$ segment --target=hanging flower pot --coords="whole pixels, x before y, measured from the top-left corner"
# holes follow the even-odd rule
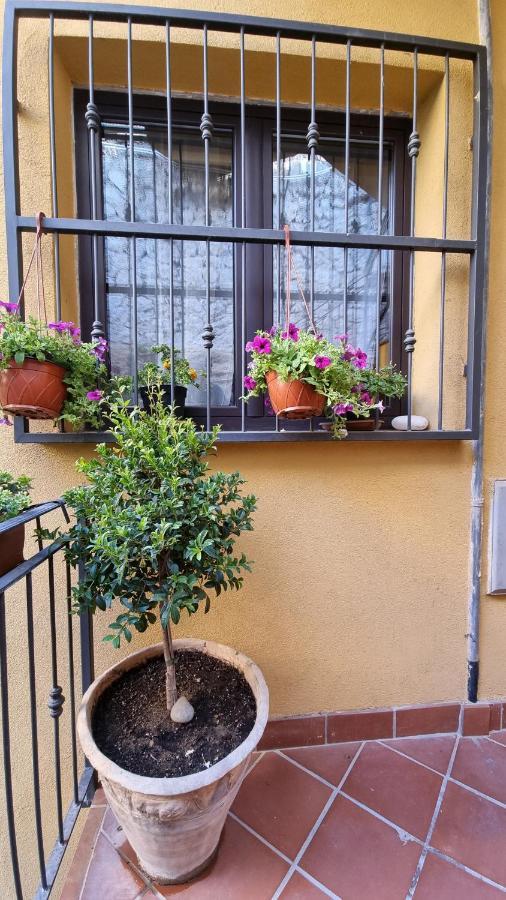
[[[7,368],[0,372],[0,406],[5,413],[22,416],[32,419],[53,419],[59,416],[66,398],[67,390],[63,380],[66,373],[63,367],[47,360],[42,362],[31,358],[27,358],[20,364],[11,359]]]
[[[21,563],[24,558],[23,553],[24,549],[25,531],[25,526],[22,524],[3,533],[0,540],[0,578]]]
[[[320,394],[310,385],[301,380],[291,379],[284,381],[275,371],[268,371],[265,376],[268,388],[269,398],[274,412],[282,418],[291,419],[305,419],[322,415],[326,401],[325,397]]]

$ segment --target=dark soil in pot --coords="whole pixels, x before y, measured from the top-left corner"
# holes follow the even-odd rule
[[[178,694],[184,694],[196,711],[191,723],[177,724],[172,722],[167,711],[165,695],[165,665],[162,657],[150,660],[145,664],[126,673],[109,687],[99,699],[93,715],[92,732],[97,745],[103,754],[124,769],[136,774],[152,777],[176,777],[197,773],[215,764],[243,742],[253,727],[256,716],[256,703],[252,690],[241,672],[234,667],[203,653],[184,650],[175,653]]]

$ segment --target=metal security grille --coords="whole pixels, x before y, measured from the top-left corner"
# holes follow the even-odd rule
[[[35,230],[35,212],[22,214],[19,191],[17,85],[17,31],[20,17],[46,20],[49,51],[48,80],[49,98],[48,166],[51,172],[52,216],[45,219],[45,231],[53,235],[56,317],[61,311],[60,235],[91,237],[94,317],[91,337],[104,335],[99,260],[104,240],[118,236],[131,242],[130,282],[133,325],[134,394],[137,395],[138,331],[138,280],[136,242],[145,239],[168,242],[170,251],[169,310],[171,349],[174,353],[174,241],[200,242],[204,245],[206,321],[201,336],[205,352],[206,404],[201,419],[207,430],[216,419],[211,401],[213,349],[216,337],[211,284],[211,244],[222,242],[234,247],[239,290],[236,336],[240,349],[237,381],[246,375],[247,360],[242,349],[247,339],[246,261],[250,246],[270,247],[279,277],[284,236],[281,219],[282,93],[282,64],[284,43],[295,40],[308,45],[309,73],[306,141],[309,171],[309,229],[292,231],[292,246],[306,248],[310,262],[309,297],[312,313],[315,305],[315,256],[321,248],[341,249],[344,258],[343,324],[346,331],[350,307],[349,275],[350,255],[359,250],[369,250],[377,257],[376,322],[376,366],[379,362],[382,261],[390,253],[402,256],[407,274],[407,315],[402,324],[403,340],[402,368],[407,377],[406,409],[408,430],[402,433],[388,428],[369,432],[351,432],[347,440],[476,439],[479,429],[479,404],[485,276],[485,222],[488,112],[486,47],[429,38],[236,15],[109,4],[8,0],[5,17],[3,68],[3,124],[10,297],[17,298],[22,274],[21,236]],[[162,30],[165,46],[165,89],[168,159],[168,221],[143,223],[136,219],[136,177],[129,178],[129,221],[111,221],[99,217],[100,202],[97,170],[101,121],[96,100],[95,59],[96,23],[118,23],[125,29],[128,112],[128,149],[130,172],[134,172],[134,103],[133,26],[152,25]],[[89,141],[91,218],[59,216],[55,124],[54,24],[64,19],[87,22],[88,74],[86,117]],[[182,28],[197,32],[202,72],[200,131],[204,154],[204,225],[175,223],[172,166],[174,79],[173,64],[174,30]],[[210,41],[218,32],[236,35],[240,90],[238,99],[240,120],[238,158],[239,208],[233,225],[221,226],[211,223],[209,165],[214,128],[209,89]],[[278,180],[272,227],[250,227],[246,217],[247,142],[246,39],[258,37],[272,41],[275,85],[275,168]],[[324,45],[344,48],[344,227],[340,232],[315,230],[315,168],[320,142],[317,99],[318,48]],[[411,194],[408,233],[384,233],[381,222],[385,108],[385,55],[409,53],[412,106],[410,113],[412,127],[407,144]],[[375,52],[377,110],[374,115],[378,138],[377,224],[369,233],[353,230],[349,206],[350,152],[353,115],[352,94],[354,61],[364,49]],[[424,152],[419,103],[420,77],[426,57],[439,58],[443,92],[443,114],[439,152],[443,159],[441,224],[436,235],[416,234],[416,197],[418,157]],[[473,107],[471,233],[469,238],[448,238],[449,195],[452,70],[452,60],[466,61],[473,66]],[[415,360],[427,350],[417,341],[415,303],[415,262],[428,253],[440,259],[439,310],[430,312],[434,334],[434,410],[429,431],[412,430],[412,416],[416,413]],[[468,259],[467,344],[462,355],[460,377],[466,379],[462,396],[461,425],[446,427],[447,268],[449,256]],[[224,419],[221,441],[330,440],[315,422],[299,423],[250,418],[243,402],[232,425]],[[16,420],[16,441],[96,441],[96,434],[31,433],[27,421]]]

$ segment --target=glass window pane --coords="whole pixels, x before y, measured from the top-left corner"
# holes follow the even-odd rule
[[[198,371],[205,369],[206,356],[201,333],[207,321],[205,243],[173,241],[175,345]],[[136,239],[137,283],[137,333],[139,366],[154,358],[149,349],[153,344],[170,342],[170,242],[165,240]],[[232,245],[214,242],[211,246],[211,319],[216,335],[211,356],[211,403],[218,406],[229,406],[234,400],[234,271]],[[132,241],[122,238],[106,238],[105,245],[107,323],[113,373],[133,374],[133,314],[131,288]],[[135,211],[137,220],[147,222],[168,222],[170,218],[168,184],[167,129],[154,125],[137,125],[134,139]],[[195,127],[173,128],[172,156],[173,212],[175,224],[203,225],[205,221],[204,149],[199,129]],[[130,166],[127,129],[124,124],[105,123],[102,141],[104,218],[116,220],[130,220],[129,194]],[[216,130],[209,152],[210,221],[212,225],[233,225],[232,131]],[[188,405],[204,406],[206,401],[205,380],[201,379],[199,388],[189,387]]]
[[[314,254],[314,317],[317,328],[330,338],[344,331],[345,307],[349,339],[368,353],[371,364],[375,366],[378,286],[378,252],[373,250],[349,250],[347,256],[347,288],[345,293],[345,254],[342,248],[316,248]],[[382,196],[381,211],[378,200],[378,144],[372,141],[352,140],[350,146],[348,201],[348,232],[353,233],[377,233],[379,217],[382,233],[391,233],[392,227],[390,188],[393,156],[391,146],[386,142],[384,149]],[[280,192],[281,226],[287,223],[292,230],[309,230],[311,226],[311,165],[304,136],[292,135],[282,139],[279,180],[274,143],[273,148],[273,220],[277,220],[278,184]],[[345,141],[322,138],[315,162],[315,215],[314,230],[324,232],[345,232]],[[380,327],[379,333],[380,345],[388,344],[390,339],[391,253],[386,251],[381,254]],[[274,321],[280,308],[283,319],[286,308],[286,257],[284,249],[281,254],[281,272],[278,281],[277,252],[273,254]],[[308,306],[310,299],[311,271],[310,248],[293,247],[293,259]],[[290,319],[303,327],[308,327],[309,319],[295,276],[291,286]],[[381,353],[382,361],[391,355],[388,347]]]

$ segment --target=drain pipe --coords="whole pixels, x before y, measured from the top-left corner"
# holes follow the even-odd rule
[[[486,324],[486,317],[488,301],[488,269],[489,253],[492,133],[492,54],[490,9],[489,0],[479,0],[479,23],[480,39],[487,49],[487,74],[489,97],[489,107],[487,145],[486,223],[485,244],[484,252],[486,276],[483,297],[483,325],[480,382],[479,438],[472,444],[473,456],[471,483],[471,535],[470,558],[471,580],[468,608],[468,632],[467,636],[468,670],[467,693],[469,701],[475,703],[478,698],[479,666],[479,640],[483,511],[483,488],[484,484],[483,463],[485,376]]]

